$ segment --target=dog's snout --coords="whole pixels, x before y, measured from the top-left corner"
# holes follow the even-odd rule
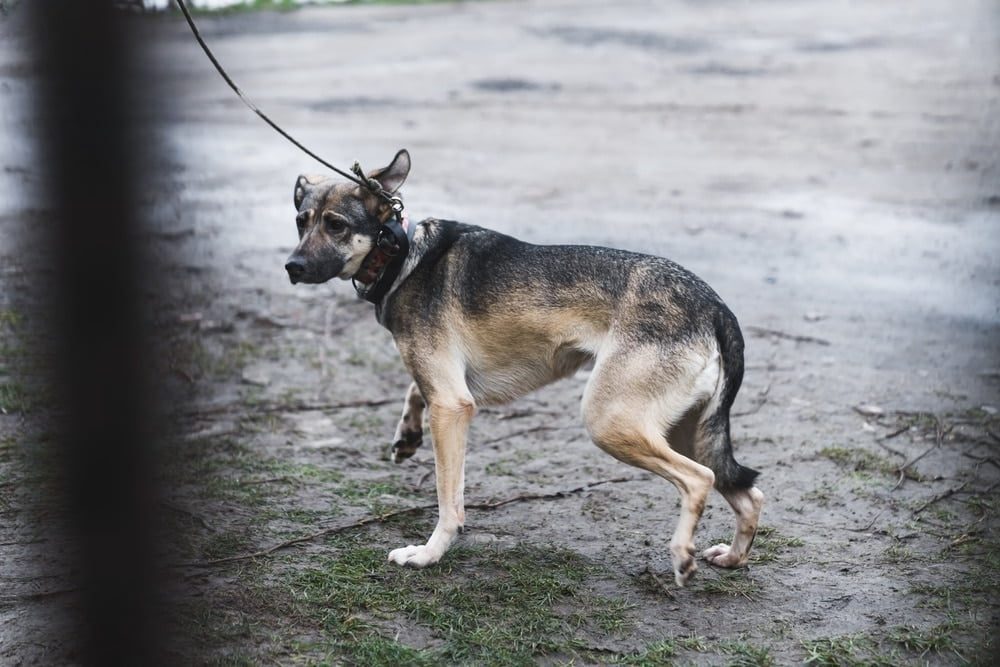
[[[291,281],[294,284],[298,282],[305,273],[306,269],[305,261],[302,257],[294,256],[288,259],[288,261],[285,266]]]

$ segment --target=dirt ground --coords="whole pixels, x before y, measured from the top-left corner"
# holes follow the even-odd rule
[[[133,26],[152,52],[159,90],[140,106],[150,141],[162,147],[161,176],[143,199],[152,223],[146,239],[163,258],[163,291],[147,295],[166,352],[151,360],[180,401],[170,412],[175,432],[164,451],[165,517],[188,536],[165,556],[180,580],[175,631],[190,640],[178,653],[183,662],[379,664],[915,664],[993,663],[999,614],[998,485],[1000,472],[1000,13],[992,0],[857,2],[535,1],[329,7],[202,16],[203,31],[239,84],[302,141],[336,163],[380,166],[406,146],[415,163],[405,190],[411,218],[433,216],[477,223],[533,242],[607,245],[667,256],[708,280],[738,316],[747,339],[746,378],[734,410],[737,460],[760,471],[766,506],[751,565],[732,573],[701,565],[689,588],[674,587],[667,544],[678,514],[677,494],[666,482],[618,463],[590,445],[578,417],[586,371],[505,407],[481,409],[471,429],[466,481],[467,530],[440,566],[403,572],[383,562],[388,550],[428,537],[435,512],[419,510],[356,526],[367,518],[435,503],[430,444],[398,467],[386,458],[408,380],[387,334],[347,283],[291,287],[282,268],[295,239],[291,188],[298,173],[321,171],[239,105],[174,16],[137,16]],[[22,232],[47,214],[31,146],[36,131],[28,102],[35,77],[17,11],[0,20],[0,407],[0,664],[73,663],[75,648],[42,628],[77,601],[43,520],[45,481],[30,464],[52,433],[28,344],[36,317],[31,243]],[[714,495],[695,537],[699,549],[730,538],[734,519],[721,496]],[[243,556],[303,538],[263,556]]]

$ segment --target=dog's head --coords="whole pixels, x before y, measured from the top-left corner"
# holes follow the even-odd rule
[[[289,258],[285,266],[292,283],[323,283],[335,277],[348,280],[358,271],[364,259],[375,246],[382,222],[392,213],[389,205],[366,189],[352,183],[344,183],[327,177],[299,175],[295,185],[294,202],[297,211],[296,220],[300,242]],[[411,163],[407,150],[400,150],[388,166],[370,172],[369,176],[377,180],[386,192],[396,194],[408,175]]]

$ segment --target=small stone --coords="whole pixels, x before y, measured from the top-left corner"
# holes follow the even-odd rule
[[[241,379],[243,383],[258,386],[266,386],[270,384],[270,378],[262,369],[251,367],[246,369],[242,372]]]
[[[854,408],[856,412],[864,416],[880,416],[884,414],[884,409],[877,405],[873,404],[860,404]]]

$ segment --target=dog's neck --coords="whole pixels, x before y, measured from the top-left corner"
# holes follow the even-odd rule
[[[408,253],[409,242],[413,237],[413,227],[410,223],[405,209],[399,223],[407,239],[406,248],[401,248],[399,243],[394,244],[395,252],[388,252],[377,242],[362,262],[361,266],[358,271],[353,277],[359,296],[374,304],[378,305],[389,290],[399,275]],[[358,287],[359,283],[365,287]]]

